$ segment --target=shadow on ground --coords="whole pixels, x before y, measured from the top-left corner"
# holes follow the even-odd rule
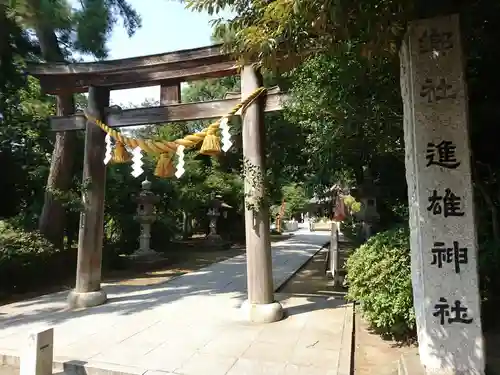
[[[88,309],[68,311],[66,304],[68,291],[42,296],[31,300],[14,303],[0,307],[0,338],[13,333],[5,329],[37,322],[43,322],[49,325],[57,325],[72,319],[90,316],[111,314],[116,315],[131,315],[156,308],[195,296],[221,294],[230,293],[235,306],[241,304],[246,297],[246,259],[243,254],[232,258],[203,269],[177,277],[170,277],[153,285],[125,285],[118,283],[103,284],[103,288],[107,292],[109,299],[107,304]],[[285,242],[278,242],[272,248],[274,285],[279,286],[286,280],[311,257],[325,241],[324,236],[316,235],[303,235],[289,237]],[[309,307],[314,308],[314,304]]]

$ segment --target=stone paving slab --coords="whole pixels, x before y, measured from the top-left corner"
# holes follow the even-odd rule
[[[348,375],[342,369],[344,347],[349,346],[352,332],[352,306],[335,297],[303,297],[277,294],[286,310],[287,318],[282,321],[265,325],[251,324],[242,320],[238,308],[246,297],[246,273],[245,256],[241,255],[188,274],[182,275],[165,283],[148,287],[110,284],[104,286],[110,298],[108,304],[89,309],[70,311],[66,309],[66,291],[0,307],[0,364],[18,365],[18,355],[29,333],[54,326],[55,371],[81,375],[82,369],[88,375],[107,374],[156,375],[168,373],[189,375],[290,374]],[[291,276],[329,239],[323,234],[309,234],[300,231],[292,238],[273,244],[273,274],[276,289]]]

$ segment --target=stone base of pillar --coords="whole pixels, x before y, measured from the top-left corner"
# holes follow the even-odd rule
[[[222,239],[220,235],[218,234],[208,234],[206,238],[212,240],[220,240]]]
[[[142,258],[140,259],[147,258],[159,258],[160,256],[160,254],[155,251],[151,249],[143,250],[145,249],[140,249],[129,255],[130,258]]]
[[[244,319],[251,322],[256,323],[270,323],[278,321],[282,319],[284,315],[283,309],[280,303],[276,301],[268,304],[252,304],[247,300],[242,303],[241,309]]]
[[[84,308],[96,306],[104,304],[107,300],[107,296],[105,292],[101,288],[101,290],[93,292],[81,292],[71,291],[68,296],[67,301],[70,308]]]

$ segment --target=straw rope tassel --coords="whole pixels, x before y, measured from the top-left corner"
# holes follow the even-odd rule
[[[220,138],[216,134],[220,126],[221,118],[213,124],[208,127],[207,135],[206,136],[201,147],[200,152],[202,154],[211,156],[219,154],[221,151]],[[243,112],[247,106],[255,100],[259,96],[267,90],[261,87],[256,90],[247,98],[243,101],[234,107],[224,118],[229,118],[239,111]]]
[[[171,177],[175,174],[176,170],[174,166],[172,160],[172,156],[174,155],[167,153],[162,153],[159,158],[155,169],[154,175],[162,178]]]
[[[101,121],[89,114],[85,109],[84,114],[87,119],[93,122],[114,139],[116,143],[113,161],[118,162],[126,162],[132,158],[125,148],[134,149],[138,147],[147,154],[160,154],[157,166],[155,170],[155,175],[162,177],[167,177],[171,176],[175,173],[175,169],[172,163],[172,158],[176,151],[179,145],[189,148],[195,147],[198,143],[203,142],[200,152],[207,155],[214,155],[220,152],[220,140],[217,135],[220,125],[220,119],[210,125],[200,132],[185,136],[184,138],[173,141],[156,141],[149,139],[143,139],[127,137],[120,132],[108,126]],[[263,87],[259,87],[244,100],[233,108],[225,117],[230,118],[240,110],[244,111],[247,106],[251,104],[254,100],[267,90]]]
[[[202,145],[200,149],[200,154],[207,155],[211,156],[219,154],[221,151],[220,140],[217,134],[216,134],[218,129],[219,123],[215,123],[217,124],[210,125],[208,129],[207,134],[204,139]]]
[[[113,163],[126,163],[130,161],[131,161],[132,157],[125,147],[125,145],[121,142],[117,140],[115,140],[115,147],[113,151],[113,155],[112,160]]]

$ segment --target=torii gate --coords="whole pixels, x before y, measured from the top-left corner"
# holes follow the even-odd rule
[[[89,63],[46,63],[29,65],[28,72],[39,79],[42,91],[49,94],[88,92],[88,110],[111,128],[203,119],[217,118],[225,115],[240,101],[240,97],[235,96],[222,100],[194,103],[181,103],[180,82],[235,75],[239,68],[232,57],[222,52],[219,45],[211,46],[156,55]],[[91,182],[83,200],[84,208],[80,218],[76,283],[75,288],[68,297],[69,307],[90,307],[105,303],[107,299],[105,291],[101,289],[101,271],[106,167],[103,161],[105,154],[105,133],[93,123],[87,121],[83,113],[51,118],[51,128],[55,131],[86,130],[83,180]],[[245,207],[248,300],[242,306],[249,320],[256,322],[273,322],[281,319],[283,315],[282,307],[274,298],[271,252],[269,232],[269,206],[264,202],[258,210]],[[265,169],[264,128],[263,115],[265,111],[279,111],[285,95],[275,90],[268,93],[264,100],[258,99],[248,106],[243,113],[243,156],[261,174]],[[110,90],[144,87],[160,84],[161,92],[160,106],[119,111],[109,111]],[[254,66],[248,65],[241,68],[241,100],[262,86],[262,76]],[[250,189],[249,173],[245,170],[245,195],[260,201],[265,194],[263,184],[256,189]]]

